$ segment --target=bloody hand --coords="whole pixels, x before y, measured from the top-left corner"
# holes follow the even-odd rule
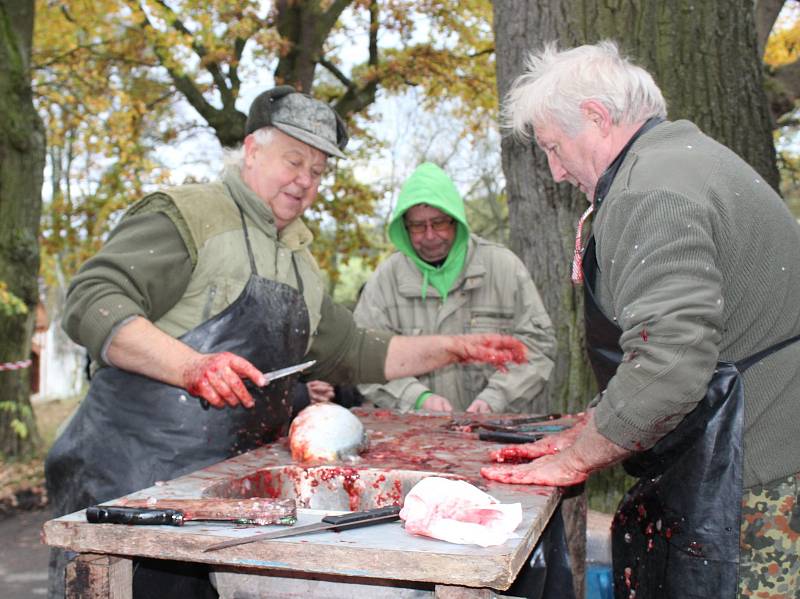
[[[222,408],[226,406],[234,407],[240,404],[249,408],[254,405],[254,401],[242,382],[242,378],[246,377],[259,386],[264,384],[264,378],[260,371],[245,359],[228,352],[202,355],[186,367],[183,374],[183,386],[190,394],[203,399],[216,408]]]
[[[556,434],[549,435],[537,442],[505,446],[497,450],[490,452],[490,458],[496,462],[518,463],[535,459],[547,455],[556,454],[572,446],[580,432],[586,425],[586,417],[583,413],[576,416],[576,421],[572,427]]]
[[[334,400],[335,394],[335,389],[331,384],[324,381],[312,380],[307,383],[306,387],[308,391],[310,402],[315,403],[329,402]]]
[[[463,363],[485,363],[492,364],[500,370],[505,372],[507,363],[521,364],[527,361],[527,348],[517,339],[508,335],[492,334],[473,334],[453,337],[454,343],[450,351],[457,357],[457,361]]]
[[[533,484],[547,486],[571,486],[585,481],[588,477],[588,473],[579,470],[571,466],[568,460],[562,455],[546,455],[528,464],[508,465],[494,465],[481,468],[481,475],[488,479],[511,484]]]

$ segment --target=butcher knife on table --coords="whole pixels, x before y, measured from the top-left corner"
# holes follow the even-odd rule
[[[296,522],[296,503],[294,499],[251,498],[243,499],[167,499],[157,500],[153,498],[148,500],[142,499],[121,499],[114,505],[99,505],[86,508],[86,520],[91,523],[101,523],[139,525],[161,525],[182,526],[187,522],[218,522],[238,525],[259,526],[276,524],[290,526]]]
[[[387,506],[380,508],[364,511],[347,513],[340,515],[331,515],[323,517],[319,523],[284,529],[271,532],[257,534],[246,538],[236,539],[215,544],[203,550],[203,552],[208,552],[239,545],[258,541],[274,539],[306,534],[328,530],[340,530],[389,522],[399,519],[400,506]]]

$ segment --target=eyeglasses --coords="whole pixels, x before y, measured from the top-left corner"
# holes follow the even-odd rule
[[[425,233],[429,225],[435,232],[443,232],[449,230],[454,223],[454,219],[450,217],[443,217],[424,222],[405,222],[405,226],[408,232],[416,235]]]

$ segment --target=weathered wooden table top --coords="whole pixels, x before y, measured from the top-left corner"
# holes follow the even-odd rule
[[[297,525],[318,522],[324,513],[359,510],[400,503],[413,484],[428,474],[466,479],[504,503],[522,503],[523,519],[514,536],[501,546],[484,548],[474,545],[459,545],[408,534],[398,521],[350,530],[255,542],[204,554],[202,550],[215,542],[275,530],[275,526],[239,528],[229,524],[191,522],[182,527],[88,524],[83,510],[45,523],[43,542],[77,552],[204,562],[224,568],[234,567],[282,573],[294,571],[350,577],[378,578],[501,589],[508,589],[544,529],[561,496],[557,488],[501,484],[482,479],[478,470],[488,463],[488,451],[500,445],[477,440],[477,434],[450,430],[451,417],[401,414],[382,410],[354,409],[370,436],[370,448],[354,461],[321,465],[293,464],[285,438],[274,443],[176,479],[130,494],[126,498],[183,499],[217,497],[298,497],[299,505]]]

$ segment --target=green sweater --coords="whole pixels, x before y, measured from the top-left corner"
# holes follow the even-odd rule
[[[103,349],[117,328],[135,316],[143,316],[175,338],[225,309],[241,293],[250,271],[237,204],[243,207],[259,274],[298,288],[297,273],[301,276],[312,329],[309,357],[318,361],[308,375],[333,382],[384,382],[384,365],[389,335],[356,328],[350,312],[334,304],[323,292],[316,267],[307,249],[312,235],[299,220],[277,233],[270,209],[243,183],[237,172],[226,171],[220,183],[187,186],[152,194],[134,206],[110,236],[103,248],[83,265],[71,283],[62,324],[72,340],[87,347],[93,359],[103,365]]]
[[[677,425],[703,396],[717,361],[738,361],[800,332],[800,228],[778,195],[736,154],[702,133],[691,122],[679,121],[660,124],[633,143],[592,225],[597,242],[599,268],[597,298],[605,314],[614,319],[623,331],[620,343],[626,357],[597,403],[595,416],[599,432],[614,442],[634,451],[648,448]],[[800,472],[800,342],[752,366],[745,374],[744,483],[746,488]]]

